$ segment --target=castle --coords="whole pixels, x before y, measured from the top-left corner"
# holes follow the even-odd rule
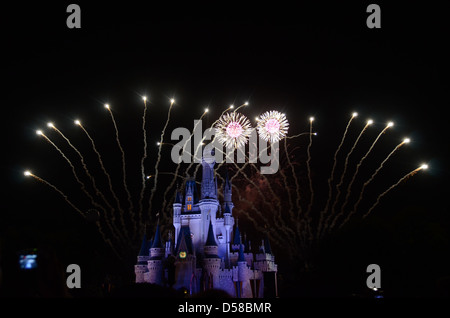
[[[187,293],[194,294],[211,289],[223,290],[232,297],[245,298],[277,297],[277,266],[268,239],[264,240],[255,256],[251,251],[251,242],[241,236],[238,225],[233,216],[232,187],[227,173],[223,187],[223,197],[224,201],[221,205],[218,199],[217,179],[214,174],[215,159],[213,155],[204,155],[202,159],[202,177],[200,199],[195,180],[188,178],[185,184],[185,197],[177,190],[173,208],[173,225],[175,230],[174,241],[170,232],[168,241],[164,245],[161,236],[159,221],[154,236],[150,241],[145,234],[135,267],[136,283],[150,283],[172,287],[176,289],[184,289]]]

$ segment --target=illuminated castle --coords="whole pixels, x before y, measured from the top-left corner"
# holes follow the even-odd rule
[[[153,239],[149,240],[144,236],[142,244],[135,267],[136,283],[151,283],[185,290],[192,294],[212,289],[219,289],[226,292],[231,296],[244,298],[277,296],[277,268],[268,240],[263,240],[258,252],[254,254],[250,251],[251,246],[250,242],[241,236],[238,225],[233,216],[232,187],[227,173],[223,187],[223,195],[224,201],[221,205],[218,199],[217,179],[214,175],[215,158],[211,155],[202,157],[202,171],[201,196],[199,197],[195,180],[191,179],[186,179],[184,196],[177,189],[175,201],[173,205],[173,225],[175,230],[174,241],[170,231],[168,240],[163,244],[161,237],[159,222]]]

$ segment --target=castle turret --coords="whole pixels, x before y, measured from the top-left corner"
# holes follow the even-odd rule
[[[232,245],[232,251],[234,252],[239,251],[239,250],[241,243],[241,236],[238,224],[238,219],[236,222],[236,226],[234,231]]]
[[[218,285],[219,273],[221,265],[221,260],[218,254],[218,246],[216,242],[213,228],[211,220],[209,226],[207,239],[205,243],[204,250],[204,257],[203,261],[205,273],[205,279],[207,280],[204,285],[208,288],[214,288]]]
[[[192,211],[195,199],[196,191],[196,185],[195,180],[191,179],[186,182],[185,197],[185,212],[189,213]]]
[[[152,245],[150,249],[150,256],[147,267],[149,272],[148,281],[149,283],[162,284],[163,272],[163,258],[165,253],[161,238],[159,220],[158,222],[154,239]]]
[[[136,283],[144,283],[145,279],[144,274],[148,271],[147,266],[147,262],[150,257],[149,254],[149,247],[147,237],[145,233],[143,239],[141,246],[139,254],[137,258],[137,264],[135,265]]]

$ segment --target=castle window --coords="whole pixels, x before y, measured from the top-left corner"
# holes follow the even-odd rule
[[[187,205],[187,210],[190,211],[191,211],[192,207],[192,205],[190,204]]]
[[[188,196],[190,197],[187,197],[187,201],[190,202],[192,201],[192,197]]]

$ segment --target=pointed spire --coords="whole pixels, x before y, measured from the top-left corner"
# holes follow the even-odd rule
[[[228,203],[225,203],[225,209],[224,214],[231,214],[231,211],[229,206]]]
[[[231,183],[229,179],[228,169],[226,169],[225,172],[225,182],[223,187],[224,201],[227,202],[231,202],[232,200],[232,188]]]
[[[141,246],[140,251],[138,255],[139,256],[149,256],[149,249],[147,236],[144,232],[144,234]]]
[[[208,231],[207,240],[205,244],[205,246],[218,246],[215,239],[214,234],[213,228],[211,220],[210,219],[209,227]]]
[[[177,246],[176,247],[176,252],[179,253],[180,251],[184,251],[188,254],[192,254],[194,251],[191,237],[190,233],[191,233],[189,226],[188,225],[186,226],[182,226],[179,233]]]
[[[229,179],[229,175],[228,170],[226,167],[225,174],[225,183],[224,187],[227,188],[231,189],[231,183]]]
[[[175,203],[179,203],[182,204],[182,195],[177,187],[176,194]]]
[[[240,235],[240,241],[239,246],[240,244],[239,250],[239,254],[237,262],[246,262],[244,255],[244,248],[242,242],[242,238]]]
[[[240,233],[238,225],[238,219],[236,219],[236,225],[234,233],[233,244],[233,245],[237,245],[240,244],[241,240],[240,237]]]
[[[151,248],[161,248],[163,247],[162,244],[160,230],[159,218],[158,217],[158,221],[157,225],[154,239]]]
[[[264,245],[265,253],[272,254],[271,249],[271,248],[268,236],[266,234],[266,239],[264,241]]]
[[[264,239],[262,239],[262,243],[259,249],[259,251],[261,254],[265,254],[265,246]]]

